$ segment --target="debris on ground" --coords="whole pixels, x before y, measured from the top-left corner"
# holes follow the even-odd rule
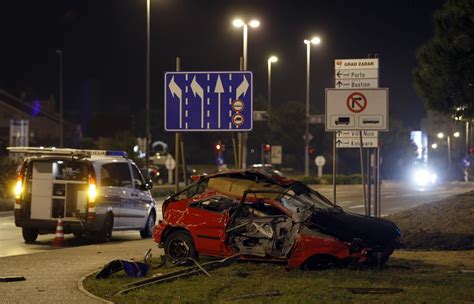
[[[124,270],[128,277],[136,278],[143,277],[147,276],[151,268],[151,259],[152,255],[151,253],[151,249],[148,249],[144,256],[144,262],[137,262],[133,260],[115,260],[111,261],[105,265],[101,271],[94,277],[97,279],[104,279],[122,270]]]
[[[402,292],[405,290],[401,288],[347,288],[347,290],[355,294],[392,294]]]
[[[278,290],[274,291],[261,293],[254,293],[244,294],[228,298],[225,299],[227,300],[234,300],[247,299],[259,297],[273,297],[280,296],[283,294],[279,291]]]
[[[133,290],[154,284],[158,284],[172,281],[183,278],[188,277],[199,274],[203,272],[205,273],[212,270],[230,265],[238,261],[240,255],[234,255],[220,260],[207,262],[199,265],[200,266],[193,266],[189,267],[169,273],[145,279],[135,282],[129,284],[123,285],[124,289],[120,290],[117,294],[125,294]],[[211,275],[207,273],[209,276]]]
[[[402,232],[401,247],[408,249],[441,250],[467,250],[474,249],[474,207],[474,191],[471,191],[444,199],[437,202],[425,204],[394,214],[388,216],[387,219],[396,223]]]
[[[13,282],[20,281],[24,281],[27,279],[23,276],[3,276],[5,277],[0,277],[0,282]]]

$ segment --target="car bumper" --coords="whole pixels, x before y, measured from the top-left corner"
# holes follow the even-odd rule
[[[71,233],[75,233],[94,232],[98,231],[102,228],[104,219],[100,216],[96,216],[93,222],[84,222],[80,220],[62,220],[63,230],[65,234]],[[15,216],[15,224],[17,227],[21,227],[33,229],[37,229],[41,235],[42,234],[55,233],[57,225],[57,220],[49,220],[27,219]]]

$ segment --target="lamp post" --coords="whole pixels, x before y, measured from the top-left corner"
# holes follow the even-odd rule
[[[59,59],[59,96],[60,104],[59,108],[60,116],[60,122],[59,147],[63,147],[64,143],[64,139],[63,118],[63,55],[62,50],[56,50],[57,55],[58,53]]]
[[[246,71],[247,69],[248,57],[247,59],[248,39],[248,26],[255,28],[259,27],[260,23],[258,20],[254,19],[247,23],[241,19],[239,18],[233,20],[233,25],[238,28],[243,27],[243,70]],[[246,167],[247,148],[246,150],[247,133],[242,134],[242,158],[240,162],[242,167],[242,168]]]
[[[447,134],[446,139],[447,137],[448,161],[448,169],[450,173],[452,168],[451,163],[451,135],[449,134]],[[439,132],[436,136],[440,139],[444,138],[445,134],[443,132]],[[460,132],[454,132],[453,135],[456,139],[457,138],[460,136]]]
[[[150,129],[150,0],[147,0],[147,25],[146,58],[146,100],[145,117],[146,115],[145,121],[146,125],[145,146],[145,160],[146,172],[148,178],[150,173],[148,172],[149,164],[149,158],[150,136],[151,138]]]
[[[309,135],[309,111],[310,89],[310,48],[311,44],[316,45],[320,44],[321,40],[319,37],[313,37],[311,40],[305,39],[304,42],[306,45],[307,56],[306,77],[306,109],[305,132],[305,170],[305,176],[309,176],[309,144],[310,140]]]
[[[267,61],[268,69],[268,104],[267,108],[268,114],[268,125],[270,125],[270,120],[269,116],[271,109],[271,69],[272,63],[276,63],[278,60],[279,59],[275,56],[270,56]]]

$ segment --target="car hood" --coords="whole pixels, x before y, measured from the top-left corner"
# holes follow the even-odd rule
[[[396,224],[387,220],[349,213],[341,211],[339,212],[330,212],[326,213],[318,212],[314,212],[308,220],[308,227],[313,227],[321,232],[335,237],[346,242],[351,242],[355,239],[361,239],[365,246],[372,247],[384,247],[388,245],[392,245],[401,235],[400,231]]]

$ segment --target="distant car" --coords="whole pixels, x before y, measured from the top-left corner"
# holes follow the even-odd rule
[[[272,164],[252,164],[250,167],[250,168],[259,169],[263,170],[271,174],[275,174],[279,176],[283,176],[283,173],[275,168]]]
[[[99,242],[105,242],[110,240],[113,230],[139,230],[142,238],[151,237],[156,218],[155,201],[152,197],[150,191],[152,184],[150,180],[145,179],[134,162],[127,158],[124,151],[87,150],[48,148],[18,147],[9,147],[10,152],[21,153],[26,156],[21,166],[15,190],[15,225],[22,228],[23,237],[26,242],[32,242],[36,240],[39,234],[55,233],[58,219],[62,219],[64,233],[72,233],[78,236],[85,234],[90,234],[96,237]]]
[[[331,264],[350,265],[382,265],[388,260],[399,240],[400,232],[395,224],[386,220],[347,213],[317,192],[300,182],[273,175],[259,169],[251,169],[240,171],[231,171],[205,176],[192,185],[165,200],[163,204],[163,218],[154,229],[154,240],[170,260],[182,260],[189,257],[196,258],[200,255],[225,257],[240,254],[242,259],[274,261],[287,263],[288,268],[303,268],[314,269],[326,267]]]

